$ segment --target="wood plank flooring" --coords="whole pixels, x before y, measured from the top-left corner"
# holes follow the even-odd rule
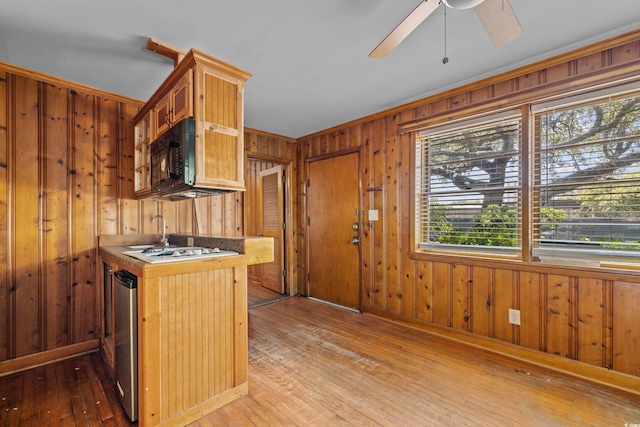
[[[269,426],[286,425],[321,426],[349,425],[418,426],[623,426],[627,423],[640,423],[640,397],[601,386],[456,343],[368,315],[359,314],[303,298],[296,297],[249,310],[250,339],[249,344],[249,394],[198,421],[194,426]]]
[[[0,378],[0,426],[132,426],[119,403],[114,386],[107,372],[101,356],[96,352],[81,356]]]
[[[248,282],[248,305],[249,309],[262,305],[274,302],[289,297],[262,286],[256,283]]]
[[[335,426],[344,425],[393,426],[623,426],[627,423],[640,423],[640,397],[577,379],[459,344],[368,315],[364,315],[299,297],[292,297],[268,304],[259,305],[249,310],[249,394],[195,422],[190,427],[221,426]],[[99,354],[94,353],[0,378],[0,426],[131,426],[120,406]]]

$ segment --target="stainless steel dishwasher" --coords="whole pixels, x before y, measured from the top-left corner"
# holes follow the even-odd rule
[[[114,271],[115,283],[115,335],[116,385],[119,399],[126,413],[132,421],[136,421],[138,417],[138,409],[137,346],[137,277],[125,270]]]

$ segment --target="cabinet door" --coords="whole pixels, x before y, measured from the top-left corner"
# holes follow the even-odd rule
[[[185,74],[158,103],[155,108],[156,112],[156,137],[160,135],[181,120],[185,118],[193,116],[193,109],[192,70],[190,69]]]
[[[192,83],[192,70],[190,69],[176,85],[171,92],[171,107],[172,125],[185,118],[193,116],[192,100],[193,96]]]
[[[151,187],[150,178],[150,153],[149,146],[151,142],[151,113],[147,113],[143,118],[135,127],[135,153],[134,162],[135,170],[134,191],[139,195],[149,191]]]
[[[171,118],[171,101],[172,95],[173,94],[169,93],[159,101],[155,108],[155,122],[156,126],[155,133],[155,137],[159,136],[163,133],[170,128],[172,119]]]
[[[244,153],[242,101],[243,93],[243,83],[239,81],[232,81],[219,75],[213,70],[203,67],[202,72],[198,72],[196,79],[201,79],[197,86],[202,89],[202,94],[196,93],[198,109],[197,125],[199,133],[204,136],[196,141],[197,158],[196,173],[196,182],[200,185],[232,190],[244,190]]]

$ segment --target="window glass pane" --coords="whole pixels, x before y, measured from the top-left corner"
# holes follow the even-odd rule
[[[535,158],[535,179],[534,244],[535,248],[556,247],[595,251],[638,251],[640,247],[640,97],[635,94],[616,99],[607,99],[565,108],[548,109],[537,114],[535,120],[537,154]]]
[[[509,117],[505,119],[487,121],[440,132],[422,132],[417,145],[417,208],[421,247],[449,246],[462,248],[477,247],[501,249],[508,248],[514,249],[519,247],[519,229],[521,214],[521,190],[520,167],[521,163],[520,118]]]

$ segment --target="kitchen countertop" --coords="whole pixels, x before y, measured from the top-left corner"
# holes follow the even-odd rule
[[[179,261],[167,263],[150,263],[125,255],[124,252],[131,251],[130,245],[158,244],[162,236],[156,235],[107,235],[99,237],[99,256],[105,261],[113,265],[118,269],[124,269],[141,278],[183,274],[208,270],[214,270],[239,266],[272,262],[274,258],[274,248],[273,238],[265,237],[232,237],[177,235],[168,235],[170,245],[175,246],[196,246],[234,251],[240,254],[222,257]]]

